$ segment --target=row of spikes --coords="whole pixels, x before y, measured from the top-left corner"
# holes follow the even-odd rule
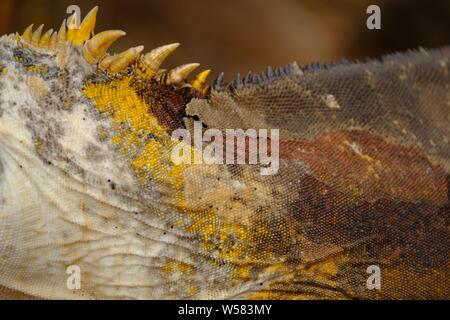
[[[252,74],[252,72],[249,72],[243,77],[238,73],[235,79],[227,83],[224,83],[224,73],[222,72],[217,78],[214,82],[212,88],[216,91],[226,90],[231,89],[238,89],[246,85],[260,85],[265,83],[265,82],[284,77],[289,76],[296,72],[301,72],[297,64],[295,63],[291,63],[286,66],[273,68],[270,65],[264,72],[257,74]]]
[[[77,47],[82,47],[82,51],[86,60],[92,64],[96,64],[100,69],[108,72],[114,74],[124,71],[131,65],[140,60],[145,75],[150,78],[155,77],[159,79],[163,79],[167,84],[182,85],[186,82],[188,77],[193,71],[199,67],[199,63],[193,63],[182,65],[168,71],[160,69],[163,62],[179,46],[179,42],[159,47],[147,53],[142,55],[144,47],[142,46],[133,47],[123,52],[116,54],[109,54],[108,50],[115,41],[127,34],[123,31],[119,30],[109,30],[94,35],[98,7],[94,7],[85,17],[78,28],[78,22],[76,18],[76,14],[71,15],[69,26],[66,30],[66,20],[63,21],[59,31],[49,30],[42,35],[43,29],[43,25],[39,26],[34,32],[32,23],[24,32],[22,36],[18,36],[18,40],[22,43],[24,47],[31,47],[54,50],[63,45],[70,44]],[[190,83],[193,87],[204,94],[207,90],[206,80],[211,70],[204,70],[198,74]]]
[[[33,31],[34,24],[32,24],[27,28],[19,39],[25,47],[31,46],[31,47],[47,49],[55,49],[59,46],[69,43],[73,44],[75,46],[81,46],[94,35],[94,31],[98,9],[98,7],[94,7],[87,15],[78,28],[78,22],[75,14],[72,15],[68,29],[66,29],[66,20],[63,21],[58,32],[50,29],[42,35],[44,25],[40,25],[37,29]]]

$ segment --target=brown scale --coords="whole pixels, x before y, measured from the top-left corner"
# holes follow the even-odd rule
[[[194,98],[202,98],[205,96],[195,89],[189,86],[180,87],[180,88],[173,85],[163,83],[157,80],[141,80],[137,80],[132,84],[135,89],[137,94],[150,106],[150,112],[157,116],[157,117],[164,126],[168,128],[170,133],[179,128],[185,127],[183,119],[186,117],[186,105]]]

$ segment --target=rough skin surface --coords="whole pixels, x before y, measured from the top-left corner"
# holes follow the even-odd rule
[[[85,61],[80,48],[71,46],[54,52],[23,47],[13,35],[0,38],[0,287],[6,297],[68,298],[95,299],[113,298],[156,299],[240,298],[251,299],[380,299],[425,299],[449,297],[450,129],[450,48],[417,51],[389,56],[380,61],[304,67],[294,64],[225,84],[218,83],[205,94],[188,86],[173,86],[145,76],[139,61],[114,76]],[[280,169],[275,176],[262,176],[256,165],[175,165],[169,157],[174,143],[169,136],[176,127],[192,128],[193,119],[201,119],[207,128],[280,129]],[[382,269],[382,290],[368,290],[366,268],[376,264]],[[66,268],[72,265],[80,266],[82,274],[80,290],[68,290]]]

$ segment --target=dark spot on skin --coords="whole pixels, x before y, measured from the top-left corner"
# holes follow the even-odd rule
[[[13,50],[13,55],[17,62],[23,66],[26,67],[32,66],[35,62],[32,58],[31,56],[31,52],[27,50],[17,47]]]
[[[36,52],[31,50],[20,47],[15,47],[13,50],[13,56],[18,63],[25,67],[33,66],[38,65],[40,61],[47,58],[47,59],[51,57],[51,55],[44,53],[40,52]]]
[[[50,67],[45,73],[43,76],[43,79],[48,81],[49,80],[56,79],[60,77],[61,76],[61,72],[59,68],[55,67]]]
[[[154,134],[152,133],[148,133],[147,136],[148,139],[151,140],[158,140],[158,137]]]

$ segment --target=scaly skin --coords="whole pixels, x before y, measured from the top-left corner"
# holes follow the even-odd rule
[[[138,47],[114,58],[93,55],[98,47],[86,22],[84,32],[69,30],[65,39],[50,45],[31,44],[27,36],[2,36],[0,42],[0,282],[5,296],[90,299],[119,298],[150,299],[245,298],[249,299],[448,298],[450,291],[448,263],[449,239],[450,105],[449,48],[399,54],[363,64],[348,64],[301,68],[294,64],[225,85],[219,82],[210,89],[201,82],[174,81],[179,73],[153,73]],[[196,116],[210,129],[280,128],[280,169],[274,176],[261,176],[258,165],[176,165],[170,156],[175,143],[170,136],[176,128],[191,128]],[[367,266],[378,265],[382,271],[382,290],[366,289]],[[68,290],[66,269],[73,264],[81,268],[81,290]]]

